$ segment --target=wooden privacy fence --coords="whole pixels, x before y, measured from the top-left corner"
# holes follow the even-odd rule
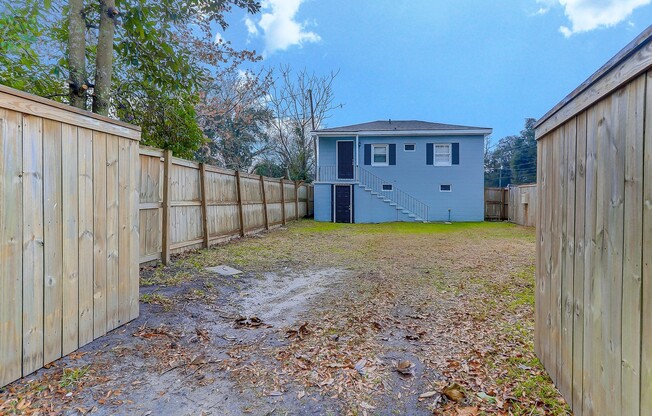
[[[507,203],[508,221],[519,225],[535,227],[536,223],[537,191],[537,184],[528,184],[526,185],[510,185],[508,188],[508,199]]]
[[[652,26],[648,29],[540,120],[537,124],[539,195],[537,213],[536,303],[535,350],[548,372],[576,414],[595,415],[649,415],[652,408]]]
[[[34,371],[138,316],[138,196],[137,189],[139,128],[4,87],[0,85],[0,387]]]
[[[313,197],[312,186],[304,183],[260,176],[215,167],[172,157],[170,152],[141,146],[140,153],[140,262],[161,261],[168,263],[171,253],[202,247],[236,236],[241,236],[285,224],[289,221],[313,214]]]
[[[502,221],[508,219],[508,208],[509,194],[507,188],[485,188],[484,192],[485,210],[485,220],[490,221]]]

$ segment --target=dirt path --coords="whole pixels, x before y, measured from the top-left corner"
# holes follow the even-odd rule
[[[532,353],[533,260],[534,230],[501,224],[446,225],[428,224],[392,224],[372,226],[345,226],[305,222],[281,231],[184,256],[171,265],[141,271],[141,317],[50,366],[0,391],[0,413],[76,413],[140,415],[341,414],[477,414],[484,413],[563,414],[567,409]],[[237,277],[223,277],[204,269],[221,263],[245,271]]]

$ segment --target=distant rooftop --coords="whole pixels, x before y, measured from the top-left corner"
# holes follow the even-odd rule
[[[414,120],[381,120],[377,121],[345,126],[321,129],[314,131],[317,133],[336,133],[340,132],[345,133],[369,132],[410,131],[453,131],[458,130],[462,131],[477,130],[491,130],[490,128],[447,124]]]

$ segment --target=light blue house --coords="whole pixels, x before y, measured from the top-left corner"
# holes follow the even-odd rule
[[[398,221],[482,221],[484,217],[484,139],[493,129],[416,121],[401,121],[387,120],[313,131],[317,144],[317,177],[314,183],[315,215],[316,221],[355,223],[372,223]]]

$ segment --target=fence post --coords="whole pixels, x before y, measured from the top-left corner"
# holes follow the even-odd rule
[[[298,190],[299,185],[300,181],[294,181],[295,204],[295,220],[298,220],[299,218]]]
[[[205,164],[200,162],[199,168],[200,172],[201,202],[202,222],[203,230],[203,242],[204,248],[208,248],[210,244],[210,239],[208,223],[208,205],[206,188],[206,177]]]
[[[170,260],[170,213],[171,205],[170,196],[171,186],[170,179],[172,163],[172,150],[166,150],[164,156],[164,177],[162,211],[162,253],[161,260],[164,265],[168,264]]]
[[[264,215],[265,229],[269,231],[269,223],[267,207],[267,200],[265,186],[265,179],[263,175],[260,175],[260,179],[262,192],[263,205]]]
[[[286,212],[285,205],[284,178],[281,178],[280,182],[281,190],[281,195],[282,215],[282,225],[286,226]]]
[[[241,186],[241,181],[240,172],[236,170],[235,172],[237,189],[237,198],[239,215],[240,229],[240,237],[244,237],[245,233],[244,222],[243,206]]]

